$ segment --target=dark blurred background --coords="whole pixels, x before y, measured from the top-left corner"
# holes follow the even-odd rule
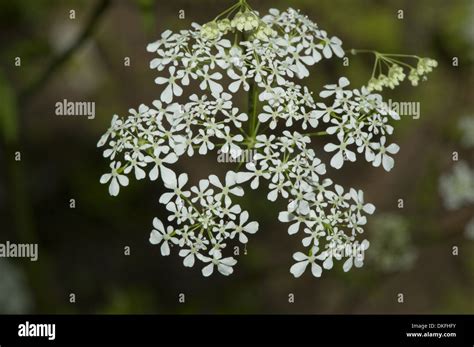
[[[364,189],[366,199],[377,206],[376,215],[369,219],[367,234],[371,247],[364,267],[343,274],[341,263],[318,280],[308,274],[297,280],[289,273],[293,253],[301,248],[300,238],[289,236],[276,217],[285,204],[269,202],[249,190],[242,202],[254,220],[260,221],[260,230],[249,242],[246,255],[241,254],[233,276],[203,278],[198,267],[184,268],[175,250],[170,257],[161,257],[158,249],[147,242],[153,217],[166,215],[157,200],[164,187],[149,181],[134,181],[114,199],[98,180],[109,168],[96,143],[109,124],[113,114],[126,115],[129,108],[158,99],[161,88],[153,83],[156,73],[148,68],[151,56],[144,48],[166,29],[178,30],[188,28],[192,22],[205,23],[231,5],[233,1],[191,0],[158,1],[145,0],[79,1],[3,1],[0,5],[0,118],[1,122],[0,173],[0,242],[39,243],[39,262],[31,262],[26,259],[0,259],[0,313],[474,313],[474,242],[465,237],[465,225],[474,214],[472,205],[449,211],[445,209],[438,189],[440,176],[451,170],[453,150],[473,165],[473,151],[461,148],[458,121],[461,117],[473,117],[474,2],[469,0],[376,1],[370,0],[248,0],[249,4],[264,14],[270,8],[298,8],[330,34],[342,39],[344,48],[368,48],[383,52],[416,54],[437,59],[440,66],[416,89],[406,81],[397,90],[383,92],[386,99],[421,102],[421,119],[405,117],[397,124],[393,140],[401,146],[394,169],[389,173],[362,163],[347,165],[341,171],[329,170],[328,175],[343,186]],[[311,69],[311,76],[306,82],[317,95],[323,84],[335,82],[341,76],[348,76],[354,88],[366,84],[372,70],[372,56],[350,56],[350,67],[343,67],[341,61],[323,61]],[[212,172],[223,174],[226,168],[218,164],[214,156],[179,161],[177,168],[199,179]],[[96,102],[96,118],[55,116],[54,104],[63,100]],[[187,295],[185,305],[178,302],[179,293]],[[459,57],[459,66],[452,66],[452,57]],[[288,303],[289,293],[295,294],[295,303]],[[404,20],[397,19],[399,9],[404,10]],[[397,301],[399,292],[404,294],[404,304]],[[124,57],[130,57],[131,66],[124,66]],[[76,303],[70,303],[70,293],[76,294]],[[179,10],[185,10],[185,19],[179,19]],[[15,66],[15,57],[21,57],[21,66]],[[21,161],[15,161],[15,152],[21,152]],[[403,199],[405,208],[398,208],[398,199]],[[131,250],[129,257],[123,254],[127,245]],[[459,247],[459,255],[453,255],[453,246]],[[70,209],[70,199],[75,199],[76,207]],[[75,10],[75,19],[70,19],[70,10]]]

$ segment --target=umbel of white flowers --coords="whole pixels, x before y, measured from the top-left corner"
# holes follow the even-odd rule
[[[295,277],[300,277],[309,265],[314,276],[320,277],[323,269],[331,269],[335,260],[342,261],[344,272],[363,265],[363,255],[370,242],[359,239],[367,222],[366,215],[374,213],[374,205],[364,202],[364,192],[352,188],[346,189],[325,177],[326,167],[310,144],[313,136],[332,137],[323,148],[332,155],[329,165],[339,170],[347,161],[354,162],[359,157],[375,166],[390,171],[395,163],[392,156],[400,150],[397,144],[388,144],[388,136],[394,132],[390,121],[399,119],[398,114],[387,108],[380,95],[371,93],[368,88],[349,89],[349,80],[343,76],[334,84],[327,85],[319,95],[322,99],[317,103],[307,87],[298,83],[310,74],[309,69],[323,59],[345,56],[339,38],[330,36],[305,16],[291,8],[283,12],[273,9],[263,18],[249,7],[245,0],[241,1],[204,26],[193,24],[191,29],[178,32],[165,31],[159,40],[148,45],[147,50],[157,55],[149,66],[161,73],[154,81],[163,88],[158,100],[152,101],[152,106],[141,105],[125,118],[114,115],[110,128],[100,139],[98,146],[107,145],[103,157],[110,159],[110,172],[101,176],[100,183],[109,184],[109,193],[114,196],[119,195],[120,187],[129,185],[129,176],[138,179],[162,180],[168,191],[162,194],[159,200],[170,213],[166,222],[154,218],[149,242],[159,246],[162,256],[168,256],[173,248],[177,248],[185,266],[192,267],[198,262],[203,263],[202,274],[207,277],[216,271],[224,275],[230,275],[237,260],[224,254],[227,246],[236,242],[246,244],[250,236],[259,230],[259,222],[250,220],[250,214],[232,200],[234,196],[241,197],[248,188],[266,190],[268,200],[286,199],[287,209],[279,213],[279,221],[289,224],[289,235],[300,235],[305,252],[294,252],[295,263],[290,270]],[[235,158],[246,148],[256,151],[253,160],[240,170],[228,171],[223,179],[212,175],[189,188],[187,173],[175,173],[173,166],[181,157],[214,153],[219,149]],[[249,94],[248,110],[242,112],[234,95],[241,90]],[[185,89],[194,84],[202,92],[185,96]],[[379,53],[376,59],[393,59]]]

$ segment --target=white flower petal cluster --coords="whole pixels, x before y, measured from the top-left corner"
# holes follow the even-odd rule
[[[332,104],[316,103],[315,117],[328,125],[326,132],[331,135],[336,135],[337,143],[329,143],[325,145],[324,151],[334,153],[330,163],[332,167],[339,169],[343,166],[345,161],[355,162],[357,158],[357,153],[363,155],[364,159],[376,167],[382,166],[386,171],[390,171],[394,165],[392,155],[397,154],[400,148],[397,144],[387,144],[387,136],[392,134],[394,129],[390,121],[400,119],[399,115],[388,107],[386,103],[382,102],[382,97],[378,94],[369,93],[366,88],[350,90],[344,89],[350,84],[346,77],[340,77],[338,84],[329,85],[320,93],[320,97],[333,99]]]
[[[183,258],[184,267],[193,267],[198,260],[206,265],[202,268],[202,273],[205,277],[212,275],[215,266],[217,271],[226,276],[231,274],[237,261],[231,257],[223,257],[222,253],[228,242],[235,239],[244,244],[248,242],[247,234],[257,233],[259,226],[258,222],[250,221],[248,212],[242,210],[240,206],[232,203],[232,196],[242,196],[245,192],[237,183],[237,176],[235,172],[230,171],[226,173],[225,181],[221,182],[217,176],[211,175],[206,179],[200,180],[198,185],[185,189],[188,179],[187,174],[181,174],[177,177],[173,172],[165,184],[170,191],[160,196],[160,203],[164,204],[169,212],[168,222],[173,222],[176,226],[169,225],[165,227],[162,221],[157,218],[153,220],[153,229],[150,235],[150,244],[160,245],[161,255],[166,256],[170,255],[172,247],[180,247],[179,255]]]
[[[300,234],[305,253],[297,252],[293,257],[297,262],[289,271],[298,278],[309,265],[314,276],[320,277],[323,269],[332,269],[335,260],[342,261],[344,271],[361,266],[369,241],[357,239],[367,222],[366,215],[374,213],[375,206],[365,202],[363,192],[352,188],[348,190],[324,177],[327,169],[311,147],[311,136],[303,132],[314,128],[336,138],[335,143],[327,143],[323,150],[334,153],[330,163],[333,168],[341,168],[346,160],[355,161],[358,153],[376,167],[381,166],[388,171],[395,165],[392,157],[400,148],[395,144],[387,144],[387,138],[394,132],[389,120],[400,118],[383,104],[380,95],[371,93],[365,88],[348,90],[349,82],[344,76],[335,84],[327,85],[320,95],[324,102],[315,102],[309,89],[297,82],[309,75],[310,68],[321,60],[344,56],[341,39],[330,36],[305,16],[291,8],[283,12],[273,9],[263,19],[242,0],[224,13],[227,17],[177,32],[165,31],[159,40],[148,45],[146,50],[157,55],[150,61],[150,68],[158,72],[155,82],[161,87],[160,97],[149,106],[141,104],[137,110],[131,108],[127,117],[113,116],[110,128],[99,140],[98,147],[106,146],[102,156],[110,160],[110,172],[103,175],[99,182],[109,185],[109,194],[117,196],[121,187],[129,186],[129,178],[161,180],[167,190],[159,199],[168,212],[167,222],[154,218],[149,242],[158,246],[161,254],[166,257],[177,247],[186,267],[191,267],[198,261],[203,263],[202,274],[207,277],[216,272],[230,276],[237,260],[224,254],[225,248],[232,243],[246,244],[259,227],[258,222],[250,220],[249,213],[233,202],[233,197],[244,195],[244,184],[253,189],[266,189],[267,200],[285,199],[288,203],[286,210],[280,213],[279,220],[289,224],[288,234]],[[254,159],[238,171],[228,171],[223,180],[213,175],[188,188],[188,174],[175,172],[174,165],[182,156],[205,155],[219,150],[237,159],[245,148],[255,151]],[[235,93],[248,92],[253,98],[248,111],[241,111]],[[185,94],[188,88],[201,91],[191,95]],[[231,12],[238,11],[231,19]]]
[[[401,82],[405,80],[406,75],[404,67],[409,67],[408,78],[412,86],[418,86],[421,77],[423,81],[427,79],[427,74],[431,72],[438,64],[436,60],[429,58],[423,58],[411,55],[399,55],[383,54],[377,52],[375,65],[379,64],[379,72],[378,76],[374,76],[375,69],[367,85],[367,89],[370,91],[381,91],[385,87],[392,89],[398,86]],[[397,59],[399,56],[407,58],[416,59],[417,63],[416,66],[404,62]],[[387,66],[387,72],[383,74],[383,66]],[[381,64],[382,60],[384,64]]]
[[[459,161],[453,167],[452,172],[442,176],[439,181],[439,187],[441,195],[444,201],[445,207],[450,210],[454,210],[467,205],[474,203],[474,170],[469,167],[468,163],[464,161]]]
[[[369,246],[368,240],[357,240],[367,222],[366,215],[375,212],[375,206],[364,202],[364,193],[352,188],[346,192],[342,186],[333,183],[329,178],[321,178],[326,172],[326,167],[316,155],[313,149],[309,148],[310,138],[299,133],[285,130],[281,137],[261,135],[257,136],[256,148],[260,150],[254,157],[254,161],[246,165],[247,171],[237,173],[237,181],[241,183],[251,181],[251,188],[256,189],[263,184],[255,180],[263,178],[268,189],[267,200],[274,201],[280,198],[288,200],[287,210],[280,212],[279,221],[290,224],[288,231],[289,235],[301,234],[302,244],[307,250],[308,256],[298,251],[293,257],[299,262],[292,267],[291,271],[295,277],[299,277],[310,262],[313,276],[320,277],[323,269],[332,269],[334,260],[346,258],[343,267],[346,272],[354,265],[359,268],[363,262],[363,253]],[[316,262],[321,260],[321,266]]]

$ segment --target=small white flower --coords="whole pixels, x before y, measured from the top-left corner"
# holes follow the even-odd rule
[[[267,105],[266,104],[263,108],[263,112],[258,115],[258,118],[260,122],[265,123],[271,119],[270,126],[269,124],[270,129],[275,129],[277,124],[277,119],[281,117],[284,118],[285,115],[282,106],[279,106],[274,109],[273,110],[271,106]]]
[[[230,129],[227,125],[224,129],[224,132],[220,132],[220,130],[217,134],[217,137],[222,138],[226,141],[225,142],[221,149],[222,153],[230,153],[231,157],[233,158],[237,158],[241,155],[242,151],[240,147],[235,143],[238,142],[242,142],[244,138],[243,137],[243,136],[239,134],[235,135],[231,134]]]
[[[225,185],[223,185],[217,176],[213,175],[209,175],[209,180],[211,184],[220,189],[220,192],[213,195],[218,202],[222,198],[229,202],[231,201],[229,195],[232,194],[238,196],[243,196],[244,192],[241,187],[236,186],[236,177],[237,179],[236,173],[232,171],[227,171],[225,179]]]
[[[350,84],[349,80],[345,77],[340,77],[342,78],[339,78],[338,84],[334,84],[326,85],[324,90],[319,94],[322,98],[326,98],[330,96],[335,94],[339,98],[344,96],[351,95],[351,91],[345,91],[344,88],[348,86]]]
[[[154,218],[153,223],[154,228],[151,233],[149,240],[151,244],[156,245],[161,243],[160,251],[163,256],[168,256],[170,253],[170,246],[169,241],[173,244],[178,244],[178,239],[172,235],[174,235],[174,230],[172,226],[168,226],[166,230],[165,229],[162,222],[158,218]]]
[[[227,276],[233,273],[233,266],[238,262],[233,257],[221,258],[222,257],[220,252],[215,252],[213,258],[205,257],[201,257],[202,262],[209,262],[209,264],[202,269],[203,276],[208,277],[214,272],[214,267],[217,266],[218,271],[223,275]]]
[[[193,246],[192,245],[190,249],[184,249],[180,250],[179,255],[180,256],[184,258],[183,261],[183,265],[187,267],[193,267],[195,263],[195,258],[200,256],[199,250],[195,247]]]
[[[159,202],[166,205],[173,197],[184,197],[188,198],[192,194],[188,191],[183,191],[183,188],[186,184],[188,180],[188,175],[185,173],[180,174],[178,178],[176,178],[176,174],[171,171],[169,177],[165,182],[166,188],[174,190],[171,192],[167,192],[162,194],[159,200]]]
[[[213,195],[213,190],[209,188],[209,180],[205,179],[201,179],[197,187],[195,186],[191,187],[191,192],[195,194],[195,197],[191,198],[191,202],[196,203],[198,200],[201,205],[204,205],[209,198]]]
[[[397,154],[400,148],[397,144],[391,144],[385,148],[386,138],[387,137],[383,136],[380,139],[380,143],[372,143],[371,147],[376,151],[378,151],[375,156],[373,162],[373,167],[379,167],[381,163],[386,171],[390,171],[394,165],[394,160],[388,154]]]
[[[161,172],[161,177],[164,183],[173,179],[174,172],[162,164],[173,164],[177,162],[178,158],[175,153],[170,153],[162,158],[160,157],[162,153],[158,150],[159,151],[155,151],[155,157],[148,156],[144,158],[146,162],[155,164],[149,173],[149,178],[153,181],[157,180]]]
[[[160,85],[163,84],[167,84],[166,88],[163,91],[160,96],[161,101],[165,103],[169,104],[173,101],[173,96],[181,96],[184,90],[177,84],[177,80],[181,79],[184,75],[184,71],[178,71],[176,74],[176,69],[173,65],[169,69],[169,74],[170,74],[169,78],[161,77],[157,77],[154,82]]]
[[[249,218],[249,215],[247,211],[243,211],[240,215],[240,222],[237,226],[233,221],[229,225],[229,229],[233,229],[232,233],[231,233],[230,237],[233,238],[237,235],[239,235],[239,241],[242,243],[248,243],[248,237],[243,233],[245,232],[251,234],[255,234],[258,230],[259,226],[258,222],[254,221],[246,224]]]
[[[327,152],[332,152],[338,150],[331,159],[330,164],[333,168],[340,169],[343,165],[345,159],[349,160],[353,162],[356,160],[356,156],[354,152],[347,149],[348,145],[354,143],[354,139],[352,137],[348,137],[344,139],[344,133],[337,133],[337,137],[341,143],[338,145],[330,143],[325,145],[324,150]]]
[[[248,91],[250,87],[249,83],[247,81],[247,68],[243,67],[240,75],[235,73],[234,69],[229,69],[227,72],[229,77],[236,81],[232,82],[229,86],[229,90],[233,93],[235,93],[240,89],[241,85],[245,91]]]
[[[121,162],[115,162],[117,163],[112,162],[109,167],[112,169],[111,173],[103,174],[100,179],[100,184],[105,184],[110,181],[109,190],[109,194],[113,196],[118,196],[120,189],[120,185],[124,186],[128,186],[129,182],[128,177],[119,173],[119,171],[121,168]]]
[[[344,51],[341,46],[342,45],[342,41],[338,38],[334,36],[330,40],[327,36],[327,33],[324,31],[320,31],[320,33],[324,42],[323,53],[324,57],[328,59],[332,57],[332,53],[336,54],[336,56],[341,57],[345,56],[344,55]]]
[[[297,261],[290,269],[290,271],[293,275],[296,278],[300,277],[305,271],[308,265],[311,264],[311,271],[314,277],[321,277],[322,271],[322,267],[316,263],[316,260],[324,260],[324,254],[316,255],[318,251],[318,247],[312,247],[312,255],[307,255],[301,252],[297,252],[293,254],[293,259]]]
[[[209,75],[209,66],[205,65],[203,69],[198,71],[197,76],[201,77],[202,81],[199,86],[201,90],[205,90],[209,87],[211,93],[215,95],[219,95],[223,90],[223,87],[218,83],[214,81],[221,80],[222,78],[222,74],[218,72],[213,73]]]

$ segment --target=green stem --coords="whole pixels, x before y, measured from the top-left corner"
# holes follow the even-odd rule
[[[254,81],[250,82],[250,87],[248,95],[248,104],[249,126],[249,136],[251,137],[252,141],[252,146],[255,141],[256,132],[257,128],[257,105],[258,101],[257,94],[257,87]]]

